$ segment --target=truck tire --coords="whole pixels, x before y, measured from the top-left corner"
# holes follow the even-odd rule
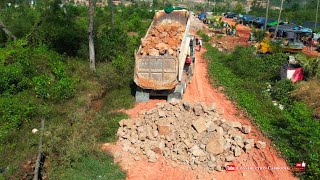
[[[173,99],[176,99],[181,100],[183,96],[184,90],[183,91],[183,86],[181,85],[177,85],[174,91],[175,92],[170,93],[167,98],[167,102],[168,100],[169,102]]]
[[[135,97],[136,102],[148,102],[150,97],[150,92],[149,94],[148,90],[143,89],[139,87],[137,87]]]
[[[181,84],[183,88],[183,93],[186,92],[187,87],[187,83],[186,82],[182,82]]]

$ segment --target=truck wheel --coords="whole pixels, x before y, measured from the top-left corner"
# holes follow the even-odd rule
[[[181,100],[183,96],[184,90],[183,91],[183,86],[181,85],[177,85],[174,91],[175,92],[170,93],[167,98],[167,102],[168,100],[169,102],[173,99],[176,99]]]
[[[136,102],[148,102],[150,97],[150,92],[149,94],[148,90],[143,89],[139,87],[138,87],[136,91],[135,98]]]

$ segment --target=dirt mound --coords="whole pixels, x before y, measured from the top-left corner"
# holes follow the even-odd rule
[[[174,23],[170,22],[172,23],[162,23],[152,27],[149,32],[146,38],[145,39],[141,39],[141,45],[142,47],[140,53],[142,55],[158,56],[167,54],[176,56],[174,55],[178,54],[176,52],[180,45],[182,41],[185,30],[185,27],[183,26],[179,23]]]
[[[239,122],[228,121],[219,115],[213,102],[208,108],[204,103],[197,103],[193,105],[187,102],[181,102],[177,100],[170,103],[158,103],[156,108],[146,111],[139,112],[139,118],[125,119],[119,122],[120,126],[117,132],[123,151],[129,152],[133,155],[139,155],[143,154],[147,156],[149,162],[156,162],[159,156],[162,155],[166,158],[176,162],[179,164],[183,163],[188,164],[190,169],[194,169],[198,167],[202,169],[220,171],[224,169],[229,162],[233,162],[235,158],[239,156],[243,153],[248,152],[254,147],[254,139],[247,139],[244,134],[251,133],[251,126],[243,125]],[[257,140],[256,147],[262,149],[266,147],[266,143]]]

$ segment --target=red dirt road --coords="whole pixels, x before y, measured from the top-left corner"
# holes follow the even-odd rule
[[[252,131],[248,136],[248,138],[253,138],[255,141],[260,140],[267,142],[267,147],[262,150],[253,149],[248,153],[244,153],[239,157],[237,157],[233,164],[238,168],[265,167],[265,170],[243,170],[215,172],[215,171],[210,174],[204,170],[198,169],[190,170],[187,165],[179,165],[170,160],[166,160],[164,157],[160,157],[156,163],[149,163],[144,155],[140,155],[141,160],[138,161],[134,160],[134,156],[127,152],[123,152],[120,144],[105,144],[101,147],[103,151],[108,151],[115,156],[115,162],[120,164],[120,165],[127,173],[127,180],[142,180],[165,179],[171,180],[194,179],[224,179],[228,180],[245,179],[250,179],[254,180],[259,179],[267,180],[272,179],[279,179],[287,180],[296,179],[289,170],[275,170],[272,168],[281,167],[288,167],[284,159],[280,158],[278,153],[274,149],[271,144],[270,140],[266,139],[260,131],[253,125],[249,119],[245,118],[241,112],[237,110],[236,106],[226,98],[224,94],[220,92],[211,85],[208,79],[207,64],[201,57],[205,49],[202,49],[201,52],[196,52],[196,62],[195,73],[192,81],[189,85],[183,99],[190,102],[195,102],[216,103],[217,107],[225,119],[232,121],[238,121],[246,125],[252,125]],[[132,117],[137,117],[141,110],[154,108],[158,102],[165,101],[163,100],[152,100],[147,103],[137,103],[133,109],[126,110],[125,112]]]

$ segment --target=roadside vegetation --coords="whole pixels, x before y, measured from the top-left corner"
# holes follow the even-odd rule
[[[122,113],[115,113],[115,109],[132,107],[134,100],[132,93],[133,84],[132,79],[134,60],[134,52],[140,44],[140,39],[146,32],[152,20],[154,11],[147,9],[148,5],[136,3],[128,7],[120,6],[114,7],[114,30],[112,30],[112,15],[109,7],[97,7],[95,19],[96,51],[97,71],[93,72],[89,70],[88,53],[88,11],[87,7],[67,5],[64,9],[59,6],[60,0],[52,1],[38,1],[38,5],[34,9],[27,3],[15,8],[3,6],[0,12],[0,18],[10,30],[19,40],[14,41],[4,34],[0,32],[0,154],[0,168],[6,172],[0,174],[0,179],[32,178],[34,161],[38,151],[39,132],[32,134],[32,128],[40,129],[40,119],[45,118],[44,140],[43,144],[44,148],[45,162],[42,174],[51,179],[125,179],[125,173],[121,171],[119,167],[113,163],[113,159],[110,155],[102,153],[100,149],[101,142],[111,142],[116,140],[116,133],[119,121],[127,116]]]
[[[277,148],[287,159],[289,165],[293,166],[298,162],[307,161],[307,171],[301,177],[304,179],[317,179],[320,175],[320,138],[320,122],[316,119],[315,114],[317,114],[310,104],[306,104],[306,101],[300,101],[308,98],[311,101],[306,90],[302,91],[304,82],[293,84],[287,80],[280,80],[280,66],[287,61],[287,55],[280,53],[268,55],[263,58],[255,57],[253,48],[236,47],[234,52],[227,54],[220,52],[215,48],[207,44],[206,46],[207,50],[205,56],[208,60],[209,66],[208,68],[212,82],[216,86],[223,86],[226,93],[231,100],[235,101],[237,105],[243,109],[253,121],[268,137],[272,139]],[[307,77],[314,83],[319,81],[317,77],[318,72]],[[316,94],[310,98],[315,98]],[[318,99],[313,99],[313,101],[318,101]]]

